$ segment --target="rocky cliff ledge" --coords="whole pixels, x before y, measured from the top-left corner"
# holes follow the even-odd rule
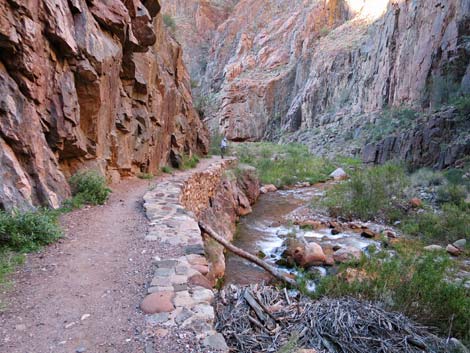
[[[198,67],[205,72],[196,75],[211,128],[226,133],[230,139],[238,141],[268,139],[286,141],[299,141],[310,146],[314,152],[323,154],[352,153],[363,147],[363,142],[343,138],[352,134],[359,135],[367,124],[375,120],[384,108],[406,106],[421,111],[437,105],[450,93],[470,93],[470,0],[419,0],[415,1],[393,0],[345,0],[283,1],[240,0],[236,1],[186,0],[176,9],[163,2],[163,9],[174,15],[177,23],[177,33],[182,39],[187,35],[178,28],[194,28],[194,32],[201,32],[204,25],[212,36],[208,42],[195,41],[183,42],[186,51],[205,64]],[[220,8],[224,4],[219,22],[209,21],[210,15]],[[206,46],[206,55],[201,55],[201,44]],[[193,18],[188,16],[188,9],[193,9]]]
[[[164,31],[158,0],[30,0],[26,1],[0,0],[0,208],[26,208],[41,204],[56,207],[69,195],[68,177],[82,167],[98,169],[112,181],[117,181],[122,177],[142,172],[155,173],[161,163],[175,158],[182,153],[207,152],[207,134],[193,106],[189,85],[189,76],[183,63],[181,47]]]

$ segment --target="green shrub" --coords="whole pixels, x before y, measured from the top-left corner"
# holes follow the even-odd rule
[[[460,120],[465,120],[466,118],[467,120],[470,115],[470,94],[466,94],[466,95],[459,96],[451,100],[451,104],[453,104],[458,110],[458,112]]]
[[[222,135],[218,133],[215,133],[211,135],[210,142],[210,147],[209,154],[212,155],[220,155],[221,151],[220,147],[223,136]]]
[[[176,23],[173,17],[169,14],[163,14],[163,21],[166,28],[173,34],[176,32]]]
[[[331,189],[326,192],[326,195],[322,202],[332,216],[342,216],[348,218],[358,218],[365,221],[370,220],[383,220],[392,222],[400,218],[403,214],[401,206],[406,201],[405,190],[408,184],[408,180],[406,176],[404,167],[398,164],[392,163],[388,163],[384,165],[366,168],[362,170],[358,170],[352,173],[349,181],[336,185]]]
[[[173,169],[169,166],[162,166],[161,169],[162,172],[168,174],[169,174],[173,173]]]
[[[216,109],[216,98],[215,94],[211,93],[207,93],[209,94],[205,94],[201,95],[194,100],[194,105],[196,109],[202,118],[204,118],[205,117]]]
[[[437,201],[442,204],[443,203],[451,203],[460,206],[465,207],[465,200],[467,196],[467,191],[464,185],[451,184],[447,184],[439,187],[437,191]]]
[[[443,333],[458,337],[468,343],[470,339],[470,291],[461,284],[452,283],[449,279],[456,270],[454,262],[445,254],[430,253],[422,255],[408,249],[409,245],[407,243],[404,247],[395,249],[396,255],[392,256],[388,253],[381,252],[368,258],[364,257],[357,266],[357,270],[364,274],[361,279],[345,281],[344,272],[348,266],[341,267],[339,276],[328,276],[321,280],[318,286],[316,295],[333,297],[352,296],[362,299],[378,301],[384,303],[387,309],[399,311],[426,325],[437,327]]]
[[[405,129],[409,129],[414,124],[418,114],[415,110],[405,107],[393,107],[391,108],[385,108],[374,123],[369,123],[365,125],[365,130],[368,141],[375,142],[379,141],[389,136],[400,132]]]
[[[73,195],[75,200],[70,201],[72,204],[79,205],[88,204],[93,205],[104,204],[108,198],[111,191],[106,184],[106,179],[95,171],[88,170],[77,173],[70,178],[70,183]]]
[[[141,179],[147,180],[150,180],[154,178],[154,175],[151,173],[142,173],[137,176]]]
[[[411,176],[411,185],[417,187],[417,186],[422,187],[427,187],[441,185],[443,184],[445,180],[444,176],[441,172],[426,168],[422,168],[414,172]]]
[[[258,143],[245,143],[234,146],[234,154],[236,154],[240,162],[246,164],[254,166],[258,171],[261,181],[265,184],[273,184],[279,187],[290,185],[300,182],[307,182],[314,183],[327,180],[334,167],[329,161],[315,156],[309,152],[306,146],[298,144],[293,144],[281,145],[265,142]]]
[[[463,238],[470,240],[470,213],[468,209],[451,203],[444,203],[441,211],[426,210],[406,217],[401,224],[401,228],[404,233],[411,235],[424,237],[427,241],[438,241],[444,244]]]
[[[181,164],[180,168],[183,170],[191,169],[196,167],[200,160],[198,156],[194,154],[193,155],[183,154],[181,160]]]
[[[0,249],[9,249],[15,251],[24,252],[36,250],[42,246],[49,244],[61,237],[62,233],[57,218],[57,213],[46,209],[41,209],[37,211],[31,211],[21,212],[16,210],[11,213],[0,211]]]

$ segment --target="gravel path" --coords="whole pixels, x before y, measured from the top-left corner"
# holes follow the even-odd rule
[[[4,306],[0,315],[0,352],[8,353],[113,352],[126,353],[143,351],[142,334],[144,319],[137,307],[144,295],[151,268],[153,251],[144,240],[147,228],[147,222],[142,209],[142,198],[152,182],[132,178],[115,185],[107,205],[83,209],[64,215],[61,220],[66,236],[55,244],[36,254],[29,255],[25,265],[12,276],[13,287],[0,294]]]

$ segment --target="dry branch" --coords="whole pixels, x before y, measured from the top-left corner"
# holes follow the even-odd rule
[[[313,348],[319,353],[440,353],[449,351],[444,339],[440,339],[418,324],[399,313],[385,311],[380,305],[350,298],[332,299],[326,298],[315,301],[301,295],[289,297],[288,293],[268,286],[254,285],[247,287],[238,287],[231,285],[219,291],[215,305],[217,318],[216,329],[223,334],[232,351],[246,353],[277,352],[294,340],[299,348]],[[266,324],[254,318],[260,310],[270,312],[277,325],[276,330],[267,330]],[[253,300],[259,303],[253,305]],[[223,302],[218,298],[224,298]]]
[[[265,270],[269,273],[274,277],[288,284],[293,287],[298,287],[296,281],[288,277],[279,270],[253,255],[235,246],[222,237],[217,234],[212,228],[203,222],[199,220],[199,225],[202,230],[212,238],[222,245],[228,250],[236,255],[241,257],[257,265]]]

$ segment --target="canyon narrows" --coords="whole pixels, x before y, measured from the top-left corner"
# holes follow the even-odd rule
[[[468,353],[470,345],[470,0],[0,0],[0,352],[11,353],[223,353],[233,352],[250,353]]]

